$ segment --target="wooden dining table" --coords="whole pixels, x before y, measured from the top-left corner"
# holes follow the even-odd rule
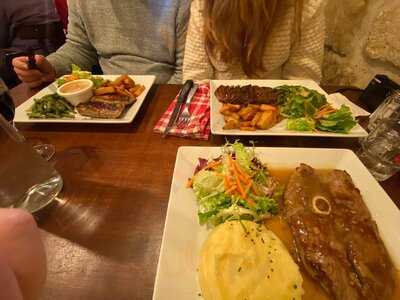
[[[226,136],[211,136],[208,142],[169,136],[165,138],[153,132],[154,125],[181,88],[177,85],[157,85],[152,88],[133,123],[121,125],[103,124],[16,124],[29,143],[50,143],[56,146],[56,156],[50,161],[64,178],[64,187],[58,198],[35,215],[42,232],[48,259],[48,275],[42,299],[73,300],[83,299],[100,300],[151,299],[156,272],[176,155],[179,146],[219,146],[225,144]],[[343,148],[356,151],[359,147],[358,139],[351,138],[280,137],[267,136],[240,139],[247,144],[252,140],[256,140],[258,146],[285,147]],[[400,173],[380,184],[396,204],[400,208]],[[36,92],[22,84],[10,91],[16,105],[21,104]],[[357,100],[360,92],[349,89],[343,93],[357,104],[363,105]],[[335,92],[339,87],[323,87],[328,92]]]

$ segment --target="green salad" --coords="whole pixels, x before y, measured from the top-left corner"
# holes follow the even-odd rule
[[[74,118],[74,110],[73,106],[62,97],[55,93],[56,94],[50,94],[38,99],[34,99],[34,103],[30,109],[27,113],[30,118]]]
[[[257,158],[253,149],[247,148],[239,142],[225,145],[222,151],[222,155],[216,159],[208,160],[200,158],[193,177],[189,181],[189,185],[193,190],[197,199],[199,223],[211,226],[215,226],[228,220],[245,220],[260,221],[271,216],[278,213],[278,201],[282,197],[283,187],[270,175],[266,166]]]
[[[94,87],[97,88],[103,85],[105,81],[102,77],[98,76],[93,76],[91,72],[87,71],[83,71],[80,67],[74,64],[71,65],[71,70],[72,70],[71,74],[62,76],[63,77],[58,78],[56,82],[58,86],[60,86],[65,83],[71,81],[79,79],[89,79],[94,83]]]
[[[335,109],[330,106],[325,96],[315,91],[302,86],[291,86],[285,85],[276,88],[279,94],[278,99],[278,103],[281,115],[288,119],[287,124],[287,129],[298,131],[313,131],[317,130],[339,133],[347,133],[357,124],[348,106],[342,105],[340,109]]]

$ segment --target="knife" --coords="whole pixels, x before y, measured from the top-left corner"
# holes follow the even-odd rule
[[[182,106],[189,93],[192,88],[193,84],[193,80],[187,80],[183,86],[180,92],[178,97],[177,102],[173,111],[171,117],[165,130],[163,134],[162,135],[163,138],[165,138],[177,120]]]

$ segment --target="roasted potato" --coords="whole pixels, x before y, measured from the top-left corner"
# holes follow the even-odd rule
[[[242,126],[241,125],[240,130],[247,131],[255,131],[256,129],[256,128],[248,126]]]
[[[229,110],[233,112],[237,112],[241,109],[241,105],[239,104],[231,104],[227,103],[229,104],[224,104],[228,106]]]
[[[257,109],[253,107],[248,106],[246,107],[241,109],[238,113],[241,118],[245,121],[249,121],[253,119],[253,118],[257,113],[258,109]]]
[[[229,115],[230,113],[230,108],[228,104],[222,104],[224,105],[220,108],[219,112],[224,115]]]
[[[239,120],[229,117],[225,117],[225,125],[224,123],[223,129],[229,130],[230,129],[235,129],[239,128],[240,124]]]
[[[256,124],[257,128],[264,130],[267,129],[271,127],[275,124],[277,119],[277,115],[276,111],[270,110],[269,110],[262,112],[262,113],[259,119]]]
[[[251,121],[251,126],[254,127],[255,127],[257,123],[261,116],[262,112],[257,112],[256,114]]]
[[[253,126],[252,126],[251,121],[244,121],[240,122],[240,127],[255,127]]]
[[[272,105],[265,104],[261,104],[260,106],[260,110],[265,111],[270,111],[268,110],[277,111],[277,107]]]

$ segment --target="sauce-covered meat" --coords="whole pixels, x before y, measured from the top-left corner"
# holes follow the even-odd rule
[[[377,227],[363,201],[359,191],[354,185],[349,175],[343,171],[335,170],[321,174],[317,174],[314,169],[306,165],[302,164],[292,175],[288,183],[284,197],[285,215],[292,232],[298,257],[309,274],[318,281],[333,299],[342,300],[355,300],[362,299],[379,300],[390,299],[393,291],[394,283],[394,268],[378,232]]]

